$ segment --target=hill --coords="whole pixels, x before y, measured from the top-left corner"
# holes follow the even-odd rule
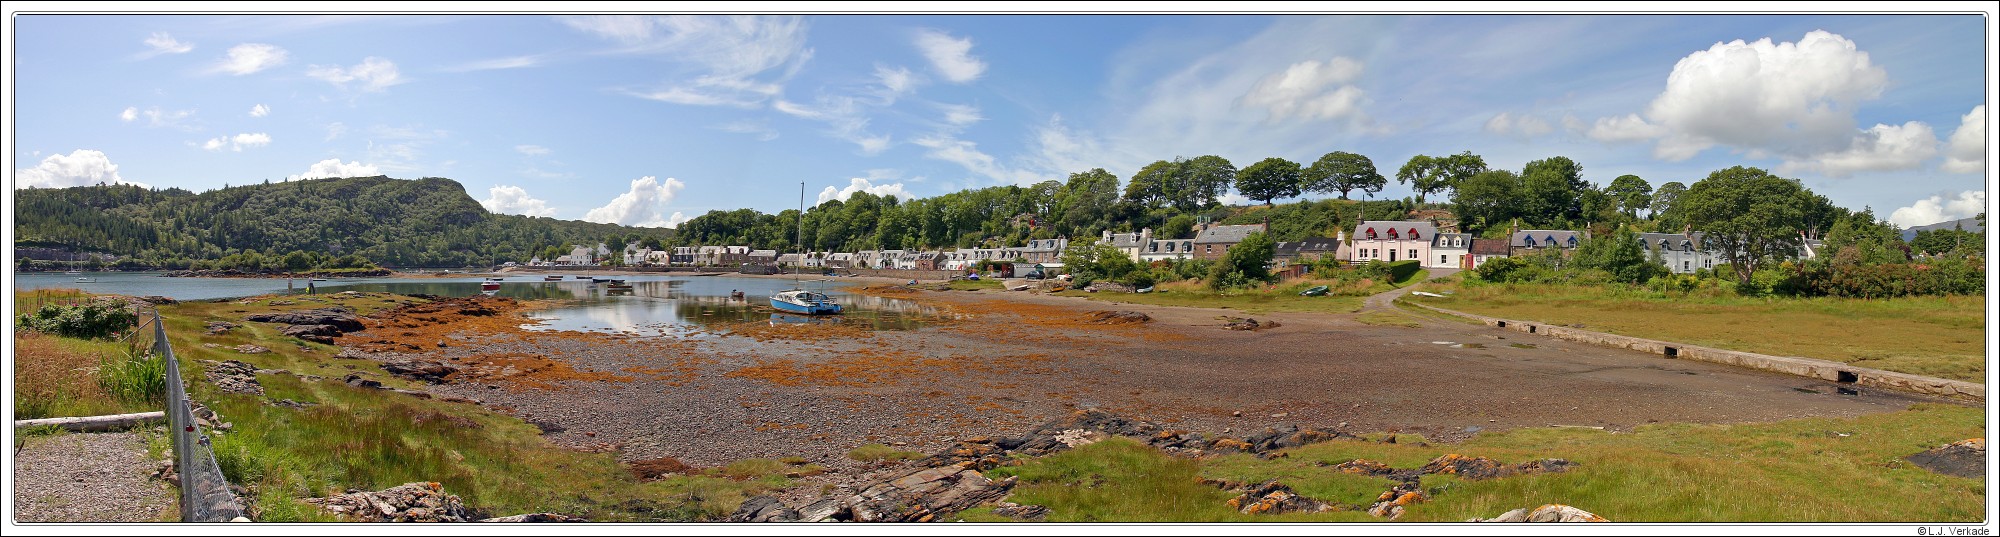
[[[491,213],[469,196],[459,182],[442,178],[404,180],[379,176],[307,180],[228,187],[197,194],[183,189],[154,190],[130,185],[16,190],[15,247],[108,253],[124,258],[126,266],[179,268],[235,256],[275,265],[277,258],[299,251],[313,267],[351,256],[390,267],[483,265],[530,258],[547,248],[579,243],[594,244],[612,235],[669,238],[673,231]]]
[[[1977,217],[1949,221],[1928,225],[1911,227],[1900,232],[1904,241],[1913,241],[1919,232],[1935,230],[1947,230],[1961,227],[1964,231],[1976,233],[1983,231],[1983,226]]]

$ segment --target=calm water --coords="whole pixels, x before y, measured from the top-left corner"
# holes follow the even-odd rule
[[[836,318],[812,318],[772,312],[767,299],[772,293],[794,287],[791,280],[779,279],[653,275],[621,277],[634,286],[630,292],[611,292],[586,280],[542,281],[542,275],[508,277],[495,294],[514,298],[565,300],[563,305],[534,312],[529,316],[543,321],[533,329],[614,332],[659,333],[678,328],[726,321],[817,322],[857,323],[874,329],[907,329],[916,327],[937,312],[910,301],[846,294],[829,285],[825,290],[847,311]],[[22,290],[55,287],[79,288],[89,292],[143,296],[160,295],[182,300],[203,300],[286,292],[284,279],[168,278],[152,273],[85,273],[94,283],[77,283],[74,275],[32,273],[16,275],[16,287]],[[334,279],[314,284],[320,292],[360,291],[449,296],[478,296],[483,277],[473,277],[408,279],[384,278]],[[294,292],[305,293],[306,280],[296,280]],[[744,300],[730,299],[732,291],[743,291]],[[807,282],[808,288],[819,289],[818,284]]]

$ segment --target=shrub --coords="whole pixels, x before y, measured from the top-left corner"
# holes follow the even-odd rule
[[[1473,269],[1473,273],[1483,280],[1496,283],[1514,281],[1518,281],[1515,277],[1517,273],[1524,272],[1528,267],[1527,262],[1511,257],[1500,257],[1491,259]]]
[[[23,314],[19,317],[18,326],[36,331],[59,336],[86,339],[111,339],[119,332],[135,327],[138,317],[123,303],[109,299],[99,299],[77,304],[45,304],[33,312]]]
[[[105,391],[125,402],[137,404],[156,404],[165,402],[166,386],[166,363],[164,358],[148,352],[141,355],[107,359],[100,365],[98,382]]]

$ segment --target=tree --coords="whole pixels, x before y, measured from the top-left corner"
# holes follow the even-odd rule
[[[1905,245],[1894,225],[1877,219],[1871,209],[1865,208],[1862,212],[1853,213],[1835,223],[1828,232],[1823,244],[1823,251],[1819,253],[1819,259],[1847,259],[1868,265],[1902,263],[1909,260]]]
[[[1694,184],[1674,202],[1672,213],[1694,229],[1704,231],[1721,252],[1742,284],[1751,284],[1751,276],[1765,260],[1777,256],[1790,256],[1797,251],[1805,216],[1799,202],[1803,188],[1795,182],[1772,175],[1762,169],[1738,166],[1711,173],[1707,178]]]
[[[1177,161],[1160,160],[1146,166],[1134,174],[1126,186],[1124,194],[1125,199],[1139,204],[1147,208],[1159,208],[1170,201],[1167,191],[1176,180],[1181,163]]]
[[[1237,181],[1238,171],[1234,165],[1222,157],[1214,155],[1204,155],[1181,163],[1175,175],[1174,188],[1167,193],[1174,206],[1184,212],[1193,211],[1211,206]]]
[[[1428,194],[1455,188],[1462,180],[1487,170],[1483,158],[1467,152],[1441,157],[1432,157],[1420,154],[1412,157],[1398,172],[1397,177],[1399,184],[1408,182],[1416,193],[1416,202],[1421,205]]]
[[[1138,269],[1138,265],[1126,254],[1111,245],[1099,242],[1075,242],[1063,251],[1060,260],[1076,278],[1075,285],[1087,285],[1092,281],[1100,279],[1115,281],[1121,281]]]
[[[1341,199],[1349,199],[1349,192],[1358,189],[1370,194],[1381,191],[1386,184],[1386,178],[1380,175],[1372,162],[1367,157],[1356,154],[1336,151],[1324,155],[1307,170],[1304,190],[1324,193],[1341,192]]]
[[[1629,283],[1643,283],[1654,277],[1666,273],[1667,269],[1658,262],[1650,259],[1638,236],[1628,229],[1622,227],[1607,236],[1599,236],[1584,240],[1574,254],[1575,265],[1582,268],[1603,270],[1611,274],[1614,280]]]
[[[1272,157],[1258,162],[1242,170],[1236,179],[1236,189],[1249,199],[1262,201],[1270,207],[1272,199],[1296,197],[1301,193],[1301,172],[1298,164],[1282,158]]]
[[[1679,222],[1671,221],[1667,218],[1673,213],[1672,208],[1681,195],[1687,190],[1687,186],[1679,182],[1669,182],[1662,185],[1652,193],[1652,199],[1649,208],[1649,217],[1660,223],[1659,229],[1664,232],[1678,232],[1680,227]]]
[[[1524,217],[1535,225],[1553,225],[1582,218],[1582,210],[1580,200],[1582,192],[1591,187],[1581,179],[1581,166],[1566,157],[1558,156],[1527,163],[1521,175],[1521,201],[1525,206],[1522,211]]]
[[[1500,225],[1518,216],[1520,207],[1518,201],[1522,187],[1520,177],[1509,170],[1489,170],[1475,175],[1460,182],[1453,195],[1454,211],[1470,231],[1480,231]]]
[[[1636,219],[1638,210],[1650,207],[1652,200],[1652,187],[1643,179],[1635,175],[1627,174],[1615,178],[1609,186],[1605,188],[1604,192],[1615,199],[1628,216]]]

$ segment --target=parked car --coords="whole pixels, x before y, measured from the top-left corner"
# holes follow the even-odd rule
[[[1299,293],[1302,296],[1325,296],[1329,291],[1329,286],[1321,285],[1304,290]]]
[[[1030,271],[1024,275],[1024,278],[1032,280],[1039,280],[1044,278],[1046,276],[1040,271]]]

